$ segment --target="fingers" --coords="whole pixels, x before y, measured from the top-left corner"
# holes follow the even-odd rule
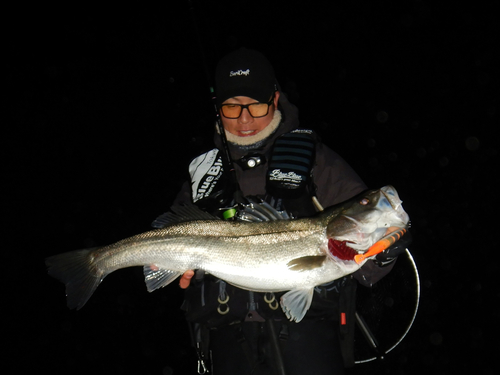
[[[190,285],[190,282],[191,280],[194,275],[194,271],[192,270],[188,270],[182,275],[180,280],[179,283],[180,288],[185,289]]]

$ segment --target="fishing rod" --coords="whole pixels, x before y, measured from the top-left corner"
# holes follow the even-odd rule
[[[220,115],[219,107],[217,106],[216,95],[212,82],[212,78],[208,68],[207,60],[205,54],[198,27],[193,0],[188,0],[188,2],[192,18],[192,22],[198,44],[200,56],[202,61],[202,67],[204,71],[206,80],[209,88],[209,92],[215,113],[216,129],[220,137],[222,145],[222,161],[229,175],[234,200],[237,204],[241,204],[245,202],[245,200],[237,179],[235,168],[231,157],[227,139]]]

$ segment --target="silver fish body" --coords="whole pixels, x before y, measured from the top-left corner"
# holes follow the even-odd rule
[[[198,219],[175,223],[162,228],[143,233],[93,251],[83,250],[66,253],[47,258],[48,273],[65,283],[69,308],[79,308],[83,306],[106,275],[118,269],[134,266],[144,266],[145,279],[149,291],[165,286],[189,269],[201,269],[238,287],[252,291],[265,292],[290,291],[282,297],[281,306],[291,320],[301,321],[311,303],[314,287],[354,272],[362,265],[350,260],[339,259],[330,253],[328,243],[330,239],[352,242],[352,247],[361,252],[366,251],[370,246],[381,238],[389,227],[407,227],[409,219],[394,188],[387,186],[381,189],[372,191],[340,205],[330,208],[311,218],[257,222],[226,221],[213,219]]]

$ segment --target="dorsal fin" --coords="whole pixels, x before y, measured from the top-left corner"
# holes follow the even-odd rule
[[[274,208],[268,203],[257,197],[247,197],[248,204],[241,205],[237,208],[239,212],[235,215],[236,221],[256,222],[282,220],[287,220],[291,219],[286,211],[279,211]],[[172,206],[169,211],[157,217],[152,223],[152,227],[159,229],[174,224],[196,220],[220,220],[219,218],[202,210],[197,205],[186,205],[184,206]]]
[[[194,205],[188,205],[182,206],[172,206],[169,211],[157,217],[152,223],[152,227],[157,228],[163,228],[170,225],[179,223],[184,222],[196,220],[220,220],[218,218],[205,211],[201,210],[198,206]]]
[[[264,221],[287,220],[291,218],[286,211],[279,211],[274,208],[267,202],[257,197],[247,197],[248,204],[242,206],[236,216],[237,220],[241,221],[256,222]]]

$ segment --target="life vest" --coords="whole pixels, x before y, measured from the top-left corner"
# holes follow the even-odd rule
[[[316,213],[311,201],[315,191],[312,175],[314,165],[317,139],[313,131],[308,129],[297,129],[277,137],[268,156],[256,153],[250,153],[233,162],[241,166],[243,170],[254,168],[267,168],[265,186],[267,194],[265,199],[282,204],[283,208],[293,213],[293,216],[306,216]],[[215,148],[191,160],[189,171],[191,179],[192,201],[201,208],[213,213],[219,208],[230,206],[233,193],[223,166],[222,153],[219,149]]]

